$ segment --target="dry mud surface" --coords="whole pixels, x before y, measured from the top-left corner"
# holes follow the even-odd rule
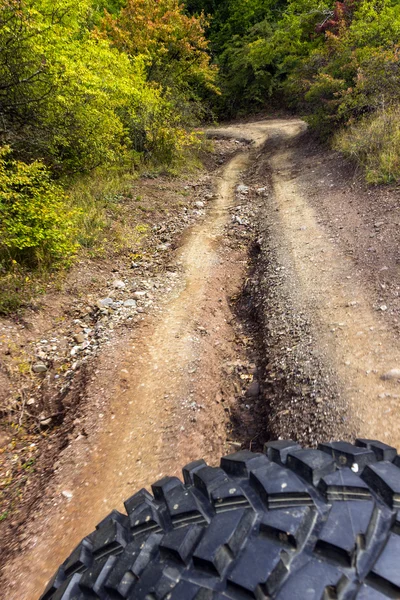
[[[122,508],[122,500],[166,474],[177,475],[182,465],[200,456],[216,465],[221,454],[242,446],[258,449],[268,437],[291,437],[312,445],[324,439],[363,437],[377,438],[400,447],[399,403],[400,355],[398,340],[399,312],[399,194],[396,189],[365,189],[341,158],[315,144],[307,134],[304,122],[294,119],[274,119],[226,127],[213,134],[239,141],[237,154],[211,178],[213,198],[207,205],[202,218],[186,230],[175,250],[169,249],[169,272],[173,271],[175,283],[159,300],[156,287],[151,294],[159,308],[128,328],[120,328],[98,353],[85,382],[85,410],[67,447],[60,453],[52,475],[47,481],[41,502],[35,504],[29,519],[14,532],[13,551],[5,565],[3,589],[7,600],[33,600],[39,596],[48,578],[74,547],[110,510]],[[246,149],[243,139],[253,143]]]

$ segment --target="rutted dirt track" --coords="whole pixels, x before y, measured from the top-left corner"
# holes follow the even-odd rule
[[[394,314],[388,321],[383,303],[355,262],[336,241],[311,201],[299,173],[305,170],[307,158],[301,151],[301,139],[306,125],[300,120],[271,120],[230,127],[220,133],[254,141],[250,150],[237,154],[223,170],[216,183],[216,198],[203,222],[189,230],[174,259],[183,266],[180,285],[159,316],[153,318],[137,332],[112,349],[116,357],[113,371],[107,370],[107,359],[87,394],[93,397],[102,389],[114,390],[112,405],[96,438],[82,440],[61,460],[62,466],[35,520],[27,525],[25,548],[6,566],[7,600],[36,600],[51,574],[79,540],[112,508],[121,509],[121,500],[166,474],[179,474],[181,465],[200,456],[215,464],[220,454],[228,450],[226,428],[237,391],[222,367],[246,359],[246,351],[237,342],[237,330],[229,299],[240,294],[248,274],[247,249],[227,245],[225,236],[237,183],[244,181],[250,186],[239,202],[252,204],[258,227],[261,266],[275,251],[272,277],[258,268],[258,291],[254,290],[254,303],[264,287],[272,288],[280,276],[283,308],[279,319],[283,329],[295,312],[308,322],[307,336],[318,349],[318,359],[328,374],[329,399],[313,396],[312,385],[302,387],[299,403],[291,404],[292,397],[286,397],[287,406],[279,407],[282,413],[282,433],[297,431],[286,423],[308,423],[301,395],[312,397],[321,422],[318,435],[351,437],[352,433],[383,440],[400,447],[400,425],[397,416],[400,389],[396,377],[382,380],[382,375],[400,367],[400,349],[393,329]],[[259,357],[264,367],[264,392],[277,377],[272,357],[266,355],[272,344],[267,342]],[[274,319],[268,307],[259,302],[260,332]],[[307,355],[296,355],[296,344],[284,350],[277,342],[282,355],[296,357],[296,362],[311,363]],[[72,498],[59,500],[63,490],[71,490]],[[274,433],[279,434],[279,419],[274,413]],[[269,398],[269,410],[275,410],[273,399]],[[312,440],[313,436],[299,435],[300,439]],[[270,335],[279,340],[278,328]],[[294,301],[289,307],[288,296],[292,294]],[[285,358],[285,370],[291,362]]]
[[[228,207],[233,202],[235,184],[248,163],[249,152],[235,156],[224,170],[217,184],[217,198],[206,220],[189,232],[177,258],[184,268],[181,288],[165,309],[163,316],[143,331],[139,339],[131,341],[125,349],[113,349],[120,361],[116,394],[109,419],[104,425],[98,439],[87,442],[83,455],[70,457],[72,471],[63,470],[58,490],[74,490],[70,501],[49,509],[41,518],[37,535],[32,531],[27,550],[8,567],[12,586],[8,598],[29,600],[38,596],[57,565],[77,542],[94,527],[108,510],[121,507],[122,501],[136,490],[163,476],[167,472],[178,473],[181,464],[205,455],[212,463],[225,449],[225,409],[214,401],[220,389],[221,359],[234,358],[229,347],[235,334],[227,322],[232,318],[227,302],[229,296],[237,293],[246,268],[237,255],[223,259],[219,252],[225,226],[229,216]],[[198,407],[198,417],[193,421],[186,416],[194,402]],[[95,382],[98,388],[112,384],[105,374]],[[256,126],[257,144],[264,142],[265,134]]]
[[[359,281],[351,260],[338,249],[318,223],[317,215],[299,190],[292,178],[293,162],[290,149],[283,148],[274,153],[271,159],[274,201],[271,207],[279,216],[279,228],[282,233],[281,244],[292,261],[300,284],[298,291],[308,313],[315,314],[316,340],[319,348],[324,352],[328,363],[332,365],[342,388],[344,397],[353,413],[353,420],[360,420],[358,428],[366,438],[387,440],[395,446],[400,447],[400,422],[387,417],[399,405],[399,399],[395,391],[398,383],[381,379],[384,375],[400,364],[400,351],[398,342],[379,317],[379,307],[374,307],[370,297]],[[287,132],[289,136],[303,128],[299,123]]]

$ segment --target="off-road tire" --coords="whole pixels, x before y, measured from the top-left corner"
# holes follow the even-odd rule
[[[167,477],[152,485],[153,496],[143,489],[125,502],[127,515],[114,511],[98,525],[95,531],[84,539],[60,568],[40,600],[207,600],[238,599],[321,600],[338,599],[377,600],[400,597],[400,457],[395,449],[380,442],[358,439],[355,445],[344,442],[323,443],[316,449],[303,449],[291,440],[266,443],[265,454],[242,451],[222,458],[220,468],[209,467],[201,459],[183,468],[184,484],[176,477]]]

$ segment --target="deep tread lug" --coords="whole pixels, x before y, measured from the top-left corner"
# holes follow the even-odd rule
[[[262,518],[259,531],[259,536],[278,541],[283,547],[298,548],[304,543],[312,529],[312,527],[315,517],[314,511],[309,507],[299,507],[301,508],[281,509],[267,512]]]
[[[355,446],[347,442],[338,441],[340,442],[322,443],[318,445],[318,449],[328,454],[338,462],[338,466],[346,466],[352,468],[356,472],[361,472],[366,465],[376,462],[377,459],[375,453],[371,450],[367,448],[359,446]]]
[[[310,495],[308,486],[294,473],[274,463],[270,463],[266,468],[256,470],[250,474],[250,482],[257,491],[264,502],[269,509],[286,508],[296,506],[306,506],[313,505],[313,501]]]
[[[211,491],[211,499],[216,513],[220,513],[237,509],[250,508],[251,505],[248,499],[244,494],[240,486],[236,482],[229,481],[217,487]]]
[[[292,600],[295,598],[311,600],[321,600],[329,597],[325,592],[331,593],[336,593],[337,588],[345,585],[342,570],[333,565],[315,560],[311,560],[303,567],[294,574],[288,577],[288,579],[276,596],[276,600]],[[331,598],[336,597],[332,594]]]
[[[194,485],[194,474],[201,469],[207,466],[206,462],[202,459],[191,462],[186,465],[182,470],[185,485]]]
[[[397,454],[396,448],[390,446],[384,443],[377,440],[373,440],[357,438],[356,442],[356,446],[363,447],[373,451],[378,461],[392,461],[396,458]]]
[[[107,558],[97,563],[84,573],[80,581],[79,585],[82,591],[88,592],[99,598],[105,598],[106,593],[104,589],[104,584],[106,580],[111,573],[114,566],[118,559],[116,556],[110,556]]]
[[[160,600],[166,598],[167,594],[174,594],[174,590],[180,578],[180,571],[175,567],[169,566],[165,567],[161,564],[150,564],[146,570],[143,573],[134,590],[134,594],[133,598],[136,600]]]
[[[126,530],[117,522],[110,520],[97,529],[96,533],[93,540],[93,556],[100,558],[107,556],[110,554],[116,554],[122,552],[127,543],[128,535]]]
[[[157,505],[151,495],[146,492],[146,494],[142,494],[137,498],[133,497],[126,503],[131,532],[135,536],[143,534],[157,533],[166,530],[168,526],[167,521],[166,512],[161,506]]]
[[[211,501],[211,495],[213,490],[225,483],[229,483],[229,479],[225,472],[220,468],[215,468],[207,466],[197,471],[194,475],[194,486],[201,492]]]
[[[228,475],[237,476],[246,476],[251,471],[261,467],[269,461],[266,456],[260,453],[255,453],[245,450],[243,450],[221,458],[221,467]]]
[[[291,451],[298,450],[302,449],[301,448],[300,444],[291,440],[280,440],[276,441],[267,442],[264,446],[264,452],[270,460],[279,464],[284,465],[286,462],[287,454]]]
[[[139,578],[142,573],[153,558],[158,552],[159,546],[163,536],[157,533],[152,533],[147,539],[141,546],[139,554],[135,558],[131,570],[134,575]]]
[[[327,519],[319,536],[315,548],[315,552],[329,561],[346,566],[351,566],[357,551],[365,547],[365,541],[368,530],[374,511],[375,505],[373,501],[366,502],[354,501],[346,501],[345,510],[341,501],[337,501],[333,503]]]
[[[69,576],[75,573],[90,567],[93,561],[93,553],[92,555],[93,544],[87,540],[85,538],[75,549],[67,560],[62,565],[66,576]]]
[[[127,515],[123,514],[116,510],[114,510],[106,517],[96,526],[96,530],[103,527],[110,522],[116,522],[124,527],[128,526],[128,520]],[[92,538],[97,534],[94,531],[91,535],[86,537],[86,539],[91,542],[94,540]]]
[[[386,504],[392,508],[400,508],[400,469],[390,462],[384,461],[366,467],[362,475],[363,480],[381,497]]]
[[[128,515],[141,505],[148,503],[153,503],[154,499],[150,493],[145,489],[143,489],[136,493],[127,500],[124,503],[125,508]]]
[[[199,568],[215,574],[219,576],[222,576],[238,551],[244,539],[251,528],[252,524],[252,515],[244,511],[235,511],[232,513],[224,513],[216,515],[204,534],[193,555],[194,564]]]
[[[336,500],[371,500],[371,493],[366,483],[349,468],[344,468],[322,478],[318,484],[318,488],[328,501],[332,502]]]
[[[163,488],[163,490],[159,489],[157,493],[161,495],[166,505],[171,522],[174,528],[183,526],[192,523],[200,523],[204,525],[208,523],[206,514],[202,510],[202,508],[195,496],[191,491],[186,489],[180,480],[176,478],[175,482],[171,480],[162,484],[163,486],[167,485],[168,489]]]
[[[45,590],[40,600],[49,600],[55,596],[53,596],[55,592],[66,580],[66,576],[63,567],[61,566],[52,578],[47,585]]]
[[[399,567],[400,559],[400,536],[399,536],[391,532],[386,544],[367,579],[371,583],[378,584],[382,589],[391,588],[400,596],[400,571]],[[388,586],[384,585],[387,581]]]
[[[296,451],[290,451],[287,456],[286,465],[298,475],[310,483],[310,484],[317,485],[320,479],[336,470],[336,464],[334,459],[326,454],[318,450],[311,450],[303,449]]]
[[[190,562],[194,550],[198,544],[204,532],[204,528],[198,525],[191,526],[175,530],[168,533],[164,536],[160,546],[161,552],[163,556],[169,557],[179,561],[186,565]]]
[[[130,570],[141,550],[140,545],[136,542],[127,546],[123,555],[117,557],[117,560],[112,571],[107,578],[105,585],[106,589],[115,595],[118,594],[123,598],[127,597],[137,579],[137,577]]]
[[[233,598],[241,598],[240,593],[249,593],[253,595],[248,598],[267,598],[267,593],[268,581],[270,581],[269,587],[276,587],[276,579],[283,579],[287,572],[286,568],[282,559],[282,550],[278,545],[271,541],[266,539],[257,539],[241,554],[240,559],[228,577],[228,592],[231,591],[232,595],[227,596]],[[258,560],[261,555],[264,560]]]
[[[152,489],[155,501],[156,500],[165,502],[171,492],[174,488],[182,486],[182,482],[176,477],[164,477],[152,485]]]
[[[81,574],[75,574],[71,576],[73,577],[67,579],[57,590],[51,598],[53,600],[79,600],[79,596],[81,595],[81,590],[79,584],[81,578]]]

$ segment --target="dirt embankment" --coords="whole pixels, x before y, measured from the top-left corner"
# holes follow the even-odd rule
[[[68,445],[58,457],[52,477],[42,487],[44,497],[14,534],[14,557],[4,569],[8,600],[33,600],[41,591],[46,580],[72,548],[111,508],[121,508],[121,500],[167,473],[178,474],[183,463],[201,457],[216,465],[220,454],[242,446],[259,449],[268,437],[290,437],[309,443],[331,438],[376,437],[400,446],[400,428],[398,419],[400,352],[398,343],[400,274],[399,269],[399,192],[390,188],[367,189],[354,177],[354,172],[341,158],[312,142],[302,121],[294,119],[275,119],[227,127],[221,131],[231,151],[235,147],[239,152],[201,187],[192,198],[201,214],[173,243],[162,228],[157,269],[141,260],[133,269],[108,274],[108,306],[97,306],[95,314],[108,332],[85,375],[82,408],[69,430]],[[136,311],[127,327],[127,307]],[[183,213],[177,212],[172,220],[176,224]],[[244,140],[254,141],[250,150]]]

